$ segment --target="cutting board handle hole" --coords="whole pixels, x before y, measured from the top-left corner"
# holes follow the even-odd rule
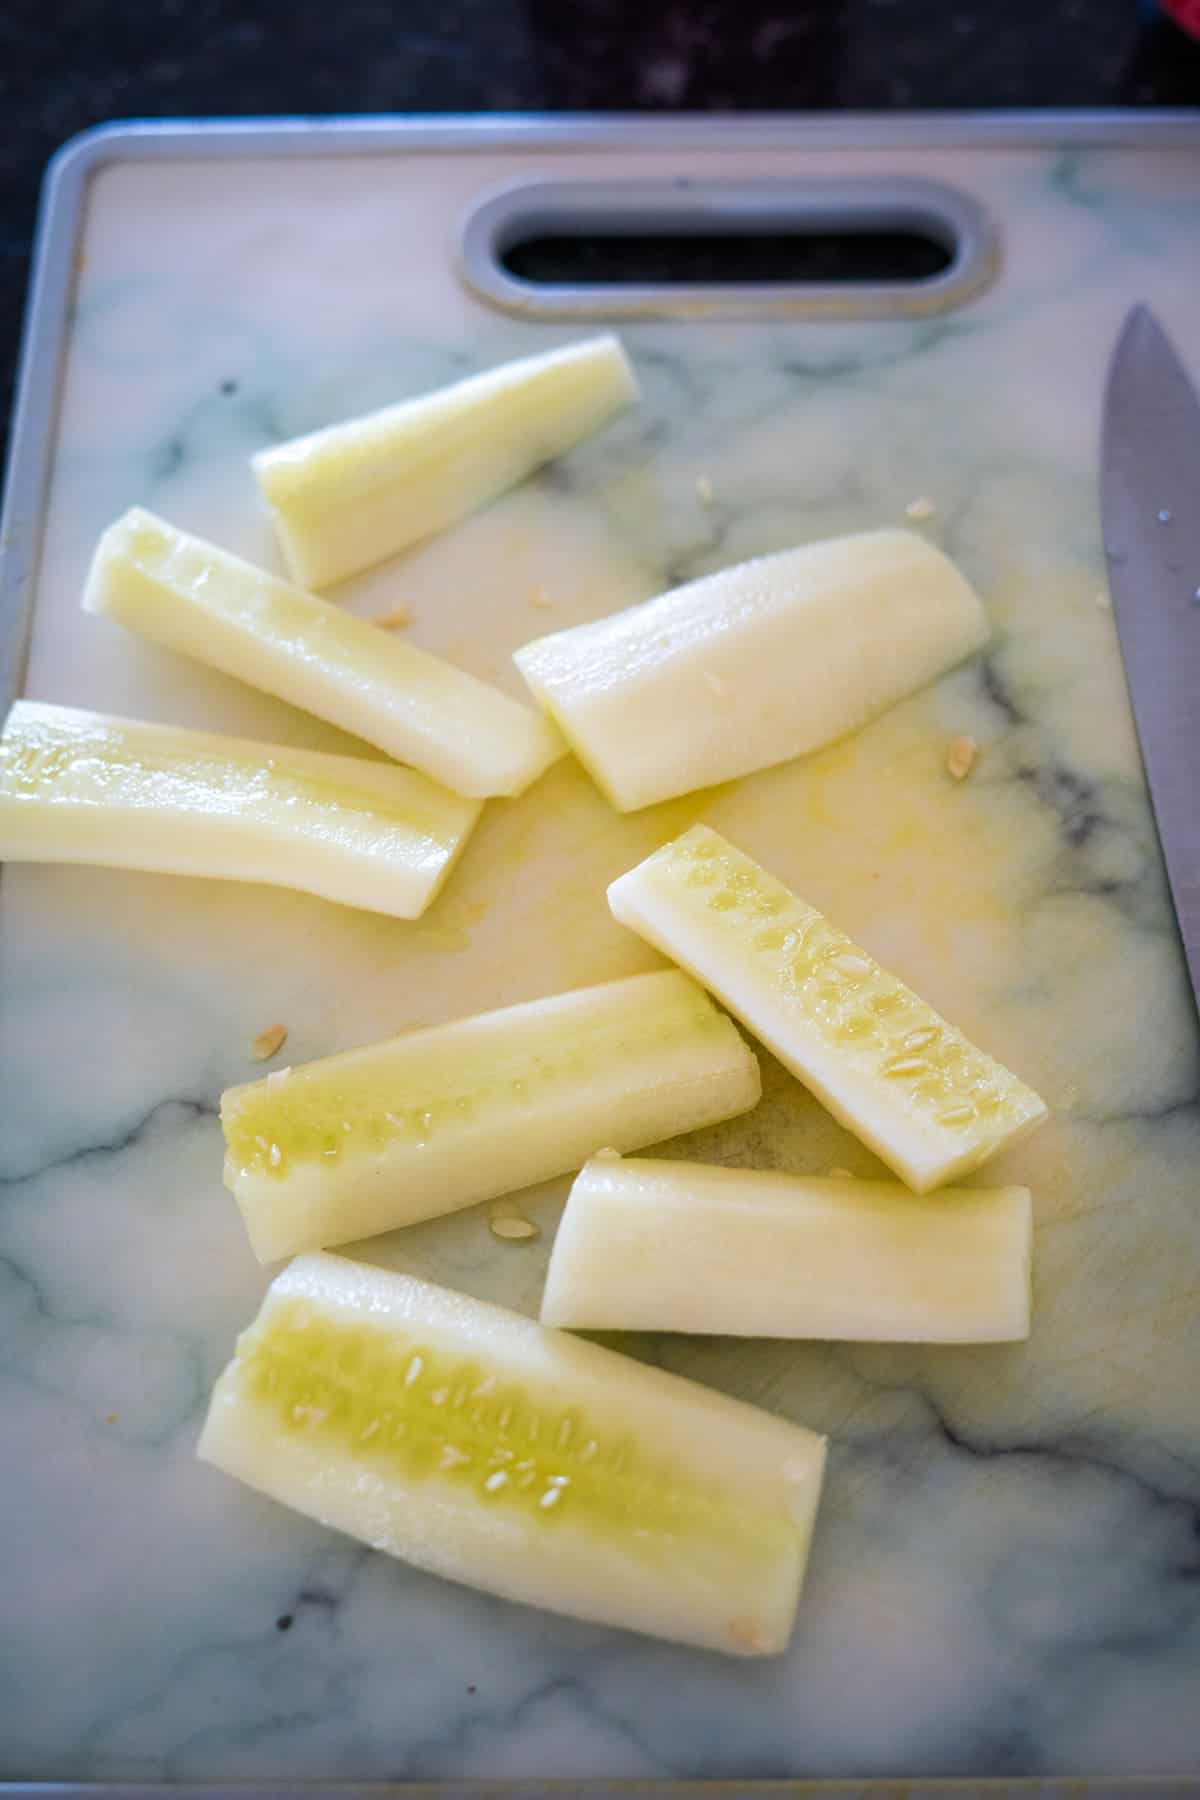
[[[766,230],[738,233],[687,232],[655,234],[583,232],[522,238],[510,245],[501,259],[503,268],[521,280],[540,285],[629,284],[674,287],[682,285],[919,282],[940,274],[952,262],[952,249],[917,228],[893,231],[849,225],[844,229],[817,229],[785,233]]]
[[[959,307],[989,285],[999,263],[999,236],[984,209],[968,195],[942,184],[911,180],[709,183],[681,181],[638,183],[526,181],[487,195],[469,212],[463,232],[459,266],[468,286],[492,305],[527,316],[630,317],[796,316],[842,318],[926,315]]]

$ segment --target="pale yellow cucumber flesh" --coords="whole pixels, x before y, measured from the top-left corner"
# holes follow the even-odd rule
[[[115,522],[102,537],[95,553],[83,601],[85,609],[113,618],[164,647],[198,659],[342,728],[458,793],[472,797],[519,793],[565,752],[565,745],[549,721],[467,673],[378,627],[297,588],[137,507]]]
[[[283,1082],[265,1080],[230,1089],[222,1098],[226,1183],[237,1197],[254,1249],[262,1261],[411,1224],[576,1169],[602,1144],[633,1150],[741,1113],[757,1103],[761,1090],[757,1061],[734,1027],[693,982],[677,971],[663,971],[483,1014],[294,1068]]]
[[[822,1480],[824,1443],[817,1435],[746,1405],[476,1300],[405,1276],[318,1254],[298,1259],[276,1281],[216,1387],[199,1448],[200,1456],[285,1504],[419,1566],[517,1601],[743,1655],[778,1653],[790,1634]]]
[[[981,647],[989,634],[982,602],[952,561],[914,533],[887,529],[808,545],[720,571],[617,614],[537,640],[517,651],[515,660],[527,682],[615,807],[631,810],[732,779],[805,753],[849,733]]]
[[[339,902],[406,918],[419,917],[442,885],[478,817],[481,805],[440,788],[420,774],[389,764],[299,750],[33,702],[16,702],[0,735],[0,859],[94,864],[290,886]]]
[[[1045,1119],[1047,1107],[1035,1092],[983,1052],[819,913],[716,832],[698,825],[617,880],[608,890],[613,915],[691,972],[815,1094],[837,1119],[862,1139],[912,1188],[922,1193],[974,1168]]]
[[[252,462],[294,579],[310,587],[324,587],[395,554],[485,504],[605,424],[638,397],[635,378],[618,340],[603,336],[498,367],[438,391],[320,431],[260,453]]]
[[[595,1157],[576,1178],[554,1243],[541,1309],[543,1324],[582,1330],[664,1331],[758,1337],[937,1343],[992,1343],[1025,1339],[1029,1333],[1032,1207],[1028,1188],[945,1189],[924,1198],[895,1183],[811,1177],[607,1155]]]

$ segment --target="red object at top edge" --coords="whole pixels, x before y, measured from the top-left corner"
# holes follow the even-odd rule
[[[1165,12],[1184,30],[1194,37],[1200,40],[1200,0],[1161,0]]]

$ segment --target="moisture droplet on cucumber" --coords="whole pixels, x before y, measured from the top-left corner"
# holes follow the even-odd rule
[[[207,664],[350,732],[458,793],[476,798],[519,793],[565,753],[565,745],[548,720],[453,665],[136,507],[109,526],[97,546],[84,595],[84,610],[111,617],[154,642]]]
[[[254,471],[269,507],[293,579],[310,587],[323,587],[363,569],[448,526],[488,502],[602,426],[638,397],[634,374],[616,337],[602,336],[503,365],[444,388],[264,451],[253,459]]]
[[[299,750],[36,703],[18,701],[9,714],[0,742],[0,860],[82,863],[267,883],[297,888],[330,900],[405,918],[418,918],[438,892],[475,822],[482,803],[462,798],[411,770],[393,764]]]
[[[323,1254],[299,1258],[277,1279],[215,1388],[199,1456],[296,1510],[429,1571],[550,1610],[739,1655],[778,1654],[791,1632],[821,1486],[825,1442],[815,1434],[709,1390],[482,1302],[411,1278]]]
[[[984,1054],[862,949],[736,847],[707,827],[696,826],[617,880],[607,891],[613,915],[698,978],[824,1105],[917,1192],[925,1192],[979,1166],[1039,1124],[1048,1113],[1043,1101],[1011,1072]]]
[[[367,1236],[423,1220],[577,1169],[602,1144],[632,1151],[752,1109],[760,1097],[759,1064],[734,1027],[695,983],[678,971],[663,971],[563,994],[423,1030],[292,1069],[285,1080],[268,1078],[227,1090],[220,1106],[226,1141],[225,1180],[238,1200],[254,1250],[262,1261]]]
[[[533,693],[558,724],[614,807],[631,811],[804,754],[847,734],[980,648],[989,635],[982,602],[951,560],[913,532],[883,530],[806,545],[717,572],[614,615],[542,638],[521,648],[514,657]]]
[[[1025,1339],[1029,1333],[1032,1212],[1028,1188],[957,1189],[922,1198],[896,1183],[806,1177],[662,1160],[624,1159],[610,1153],[592,1159],[576,1179],[555,1239],[541,1309],[542,1323],[579,1330],[664,1331],[758,1337],[925,1343],[990,1343]]]

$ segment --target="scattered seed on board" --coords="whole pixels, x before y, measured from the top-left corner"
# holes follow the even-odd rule
[[[829,1178],[844,1179],[854,1179],[852,1171],[842,1166],[835,1166],[830,1168],[829,1173]]]
[[[268,1060],[280,1051],[287,1038],[288,1032],[287,1027],[282,1024],[275,1024],[260,1032],[251,1040],[249,1051],[251,1058],[258,1061]]]
[[[933,500],[928,496],[920,496],[906,504],[905,513],[908,518],[915,522],[922,522],[931,519],[936,513],[937,509]]]
[[[1094,597],[1094,603],[1097,608],[1103,610],[1109,610],[1111,607],[1111,601],[1107,592],[1101,591],[1097,591]]]
[[[555,603],[544,587],[538,586],[531,591],[529,598],[529,604],[533,607],[540,610],[547,610],[552,608]]]
[[[711,479],[704,474],[696,478],[696,489],[697,495],[702,505],[711,506],[715,499],[715,490]]]
[[[409,626],[412,622],[412,615],[410,609],[404,605],[400,605],[389,612],[375,617],[373,622],[384,628],[401,628]]]
[[[511,1241],[529,1241],[540,1236],[540,1227],[531,1220],[517,1216],[492,1217],[489,1223],[493,1235],[502,1240]]]
[[[954,780],[963,781],[970,773],[976,762],[979,752],[977,742],[969,736],[961,735],[953,738],[947,747],[945,758],[945,767]]]

